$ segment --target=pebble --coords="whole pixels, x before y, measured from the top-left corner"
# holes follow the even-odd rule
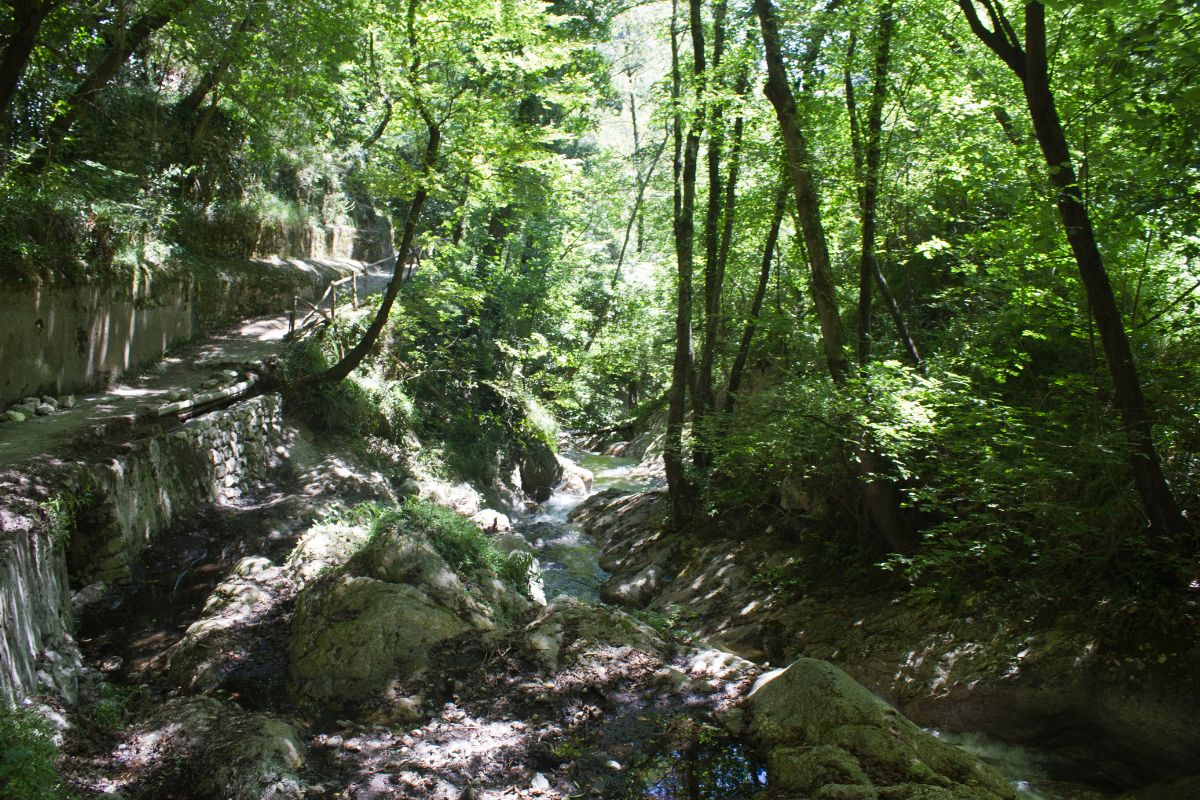
[[[534,775],[531,785],[531,789],[545,791],[550,789],[550,783],[544,774],[539,772]]]

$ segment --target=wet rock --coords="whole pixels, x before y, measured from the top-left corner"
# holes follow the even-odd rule
[[[926,733],[833,665],[814,659],[800,659],[786,669],[761,677],[749,699],[749,736],[767,757],[770,783],[775,788],[817,798],[888,798],[900,800],[1015,800],[1017,793],[1002,777],[978,759]]]
[[[10,422],[18,423],[26,421],[27,417],[22,411],[14,410],[10,409],[5,412],[5,418]]]
[[[207,693],[226,687],[230,681],[240,681],[244,674],[253,672],[260,661],[270,662],[261,670],[273,677],[276,670],[271,670],[278,658],[265,647],[267,640],[260,629],[262,623],[291,588],[282,570],[261,557],[246,557],[236,565],[231,575],[219,584],[206,600],[202,617],[191,624],[181,639],[167,651],[167,676],[174,684],[194,692]]]
[[[289,676],[295,689],[302,697],[323,704],[337,704],[362,700],[383,689],[391,679],[421,671],[428,663],[428,647],[465,631],[468,625],[414,586],[387,582],[366,577],[341,576],[324,585],[310,587],[300,598],[291,636]]]
[[[35,414],[41,416],[47,416],[52,414],[57,410],[56,407],[45,403],[38,404],[35,409]]]
[[[543,442],[537,442],[528,447],[522,454],[519,463],[521,484],[526,494],[538,502],[543,502],[549,498],[563,474],[563,469],[553,449]]]
[[[648,625],[617,608],[593,605],[561,596],[548,605],[522,632],[523,643],[534,659],[548,671],[553,671],[566,659],[577,660],[598,649],[631,648],[665,660],[670,647],[661,635]]]
[[[233,704],[205,697],[171,699],[149,720],[132,730],[124,756],[129,766],[149,786],[169,796],[219,797],[231,800],[287,800],[304,797],[305,787],[298,776],[306,761],[306,751],[295,729],[283,720],[269,715],[246,713]]]
[[[652,565],[645,568],[630,578],[622,578],[615,576],[601,587],[601,595],[604,601],[635,609],[645,608],[660,591],[663,581],[662,571],[659,567]]]
[[[471,516],[471,521],[477,525],[481,530],[492,531],[510,531],[512,528],[512,524],[508,516],[500,512],[493,509],[483,509]]]
[[[75,407],[77,403],[76,396],[72,394],[58,399],[59,407],[65,409],[71,409]]]
[[[557,456],[558,463],[562,469],[562,477],[558,486],[558,491],[565,494],[576,496],[585,496],[592,488],[594,477],[592,472],[572,461],[561,456]]]
[[[448,482],[434,479],[423,480],[421,487],[421,496],[437,504],[455,511],[460,514],[470,517],[481,509],[482,503],[479,493],[467,483],[452,484]]]
[[[1191,776],[1161,781],[1131,792],[1121,795],[1119,800],[1194,800],[1200,796],[1200,775]]]

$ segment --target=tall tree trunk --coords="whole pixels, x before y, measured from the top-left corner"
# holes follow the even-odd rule
[[[717,206],[721,223],[719,235],[715,232],[716,215],[708,214],[715,231],[711,236],[706,229],[706,247],[710,241],[715,241],[715,247],[707,247],[711,259],[706,270],[706,304],[704,338],[699,381],[703,387],[703,404],[697,403],[697,412],[700,416],[715,409],[714,372],[718,340],[722,324],[723,291],[736,214],[736,193],[740,172],[742,143],[744,128],[744,116],[739,112],[735,118],[728,150],[728,172],[722,187],[719,179],[715,188],[711,182],[711,176],[718,166],[710,155],[710,188],[709,197],[710,208]],[[698,468],[707,468],[712,456],[705,445],[696,450],[696,464]],[[743,72],[737,79],[736,91],[739,97],[744,97],[749,91],[749,77]],[[721,189],[723,196],[717,196],[714,189]]]
[[[848,366],[844,348],[844,333],[838,310],[826,238],[820,214],[819,202],[812,179],[808,144],[799,123],[796,104],[786,73],[779,41],[774,11],[770,0],[753,0],[761,25],[768,75],[764,92],[774,107],[784,140],[787,164],[792,183],[797,211],[810,266],[813,298],[821,328],[823,346],[829,372],[836,382],[843,383],[848,375]]]
[[[1105,269],[1050,86],[1047,59],[1045,9],[1041,2],[1028,2],[1024,8],[1025,27],[1023,48],[1014,29],[995,3],[986,4],[993,28],[985,27],[972,0],[958,0],[973,32],[1008,65],[1021,82],[1037,139],[1045,158],[1051,183],[1055,187],[1057,208],[1073,253],[1108,364],[1116,400],[1128,440],[1131,471],[1150,529],[1165,535],[1187,529],[1187,525],[1165,479],[1153,438],[1152,427],[1129,342],[1109,278]]]
[[[890,0],[885,0],[878,14],[876,47],[872,78],[871,96],[867,115],[865,141],[860,137],[855,105],[853,83],[847,66],[846,94],[855,151],[855,161],[858,173],[861,226],[861,238],[858,322],[858,360],[861,365],[869,362],[871,349],[870,332],[872,286],[879,269],[875,253],[876,223],[879,175],[882,159],[882,120],[887,91],[891,39],[895,18]],[[848,58],[852,56],[853,34]]]
[[[114,37],[109,47],[65,102],[63,109],[48,127],[39,146],[21,169],[23,173],[34,175],[41,173],[55,157],[56,151],[97,93],[107,86],[133,52],[137,50],[156,32],[165,26],[195,0],[163,0],[140,17],[125,31]]]
[[[36,45],[37,35],[43,22],[60,0],[44,0],[40,2],[32,2],[28,0],[13,0],[12,6],[15,28],[7,42],[0,63],[0,128],[4,125],[9,110],[9,106]]]
[[[703,231],[704,253],[704,330],[701,344],[695,394],[693,398],[693,430],[696,442],[693,451],[693,461],[698,470],[706,469],[709,460],[707,449],[703,440],[701,422],[714,403],[713,370],[717,325],[720,313],[722,281],[718,275],[719,270],[718,259],[720,224],[724,194],[721,170],[721,160],[724,141],[722,101],[714,90],[719,84],[718,70],[724,54],[726,5],[725,0],[713,0],[713,50],[710,71],[703,79],[708,83],[706,94],[708,98],[707,109],[708,146],[706,156],[707,178],[707,205]]]
[[[685,136],[683,114],[681,108],[681,79],[678,47],[675,31],[677,5],[673,2],[672,25],[672,98],[674,102],[675,153],[674,170],[674,239],[677,267],[677,302],[675,347],[664,450],[664,464],[667,481],[672,526],[679,528],[686,524],[694,515],[696,490],[685,473],[682,438],[686,412],[687,393],[692,373],[692,333],[691,329],[694,228],[693,218],[699,142],[698,120],[689,120]],[[693,42],[694,68],[698,83],[704,72],[704,52],[700,0],[689,0],[691,37]]]
[[[844,349],[844,334],[837,306],[835,288],[817,194],[810,171],[808,146],[799,123],[796,104],[787,76],[780,47],[776,20],[770,0],[753,0],[761,26],[768,76],[764,92],[774,106],[784,140],[786,156],[800,225],[811,272],[811,289],[820,324],[828,370],[835,384],[843,387],[848,379],[849,368]],[[864,502],[879,532],[892,550],[905,552],[913,549],[914,541],[900,511],[900,496],[885,473],[884,461],[874,450],[866,434],[858,437],[857,467],[864,484]]]
[[[743,374],[748,361],[750,349],[768,287],[772,261],[778,241],[780,229],[785,212],[789,185],[785,180],[777,191],[772,219],[764,245],[758,282],[736,356],[731,369],[727,388],[724,412],[728,414],[733,412],[737,401]]]
[[[331,383],[343,380],[364,360],[376,343],[386,323],[403,281],[405,258],[415,239],[415,233],[422,208],[426,199],[436,165],[441,138],[440,128],[430,118],[426,120],[428,137],[423,164],[423,181],[415,193],[408,210],[396,259],[394,273],[388,285],[379,308],[371,324],[358,343],[334,365],[318,376],[316,380],[323,383]]]

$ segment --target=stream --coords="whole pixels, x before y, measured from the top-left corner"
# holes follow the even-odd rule
[[[514,529],[532,545],[539,559],[547,602],[563,596],[601,603],[600,588],[610,575],[599,566],[599,549],[589,535],[569,520],[569,514],[589,497],[611,488],[634,492],[664,487],[662,475],[642,468],[636,459],[608,456],[570,448],[563,454],[593,473],[594,480],[588,495],[570,495],[558,491],[535,511],[514,520]],[[741,745],[711,730],[702,736],[673,741],[650,754],[627,790],[626,797],[665,800],[732,800],[749,797],[766,786],[766,771]],[[1066,787],[1060,792],[1050,788],[1045,769],[1046,757],[1032,749],[1004,743],[979,734],[930,731],[933,735],[984,760],[1009,780],[1024,800],[1068,800],[1077,794]]]
[[[265,554],[281,562],[300,532],[300,509],[280,494],[276,491],[262,501],[216,511],[149,549],[137,586],[126,588],[83,615],[81,630],[84,649],[110,680],[129,685],[154,683],[164,652],[200,614],[210,591],[242,556]],[[620,707],[604,716],[604,733],[573,758],[602,765],[589,769],[602,771],[608,753],[627,753],[602,794],[615,800],[747,800],[760,797],[768,782],[765,767],[750,750],[708,721],[709,711],[697,698],[678,695]],[[594,481],[586,494],[556,493],[540,506],[514,519],[514,530],[528,542],[538,557],[547,602],[563,596],[600,605],[602,585],[610,577],[599,565],[600,549],[588,534],[569,520],[570,513],[590,496],[608,489],[642,491],[663,486],[661,474],[643,467],[638,461],[568,449],[565,455],[594,474]],[[287,708],[289,702],[284,683],[283,639],[291,602],[284,602],[266,621],[272,630],[258,642],[266,655],[248,659],[246,680],[229,683],[232,695],[250,709]],[[1038,754],[978,737],[934,733],[990,762],[1029,800],[1057,800],[1081,795],[1044,789]],[[346,722],[342,733],[319,736],[309,741],[332,741],[372,735],[367,722]],[[345,774],[345,767],[326,755],[327,772]],[[328,748],[313,747],[318,761]]]
[[[571,449],[563,455],[593,473],[593,483],[587,495],[578,495],[556,492],[536,510],[514,521],[514,529],[525,538],[537,553],[542,573],[543,586],[547,601],[566,596],[597,603],[601,602],[600,587],[609,576],[599,565],[599,548],[580,527],[569,522],[569,514],[589,497],[605,490],[644,491],[665,485],[661,475],[641,468],[636,459],[607,456]]]

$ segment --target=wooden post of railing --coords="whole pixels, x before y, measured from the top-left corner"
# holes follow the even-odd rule
[[[351,279],[352,308],[357,309],[358,305],[357,290],[357,275],[353,275]]]
[[[330,317],[331,323],[336,316],[337,290],[337,285],[336,282],[331,285],[331,302]]]
[[[298,306],[298,297],[294,295],[293,297],[289,320],[289,329],[288,336],[290,337],[294,335],[296,325],[296,321]]]

